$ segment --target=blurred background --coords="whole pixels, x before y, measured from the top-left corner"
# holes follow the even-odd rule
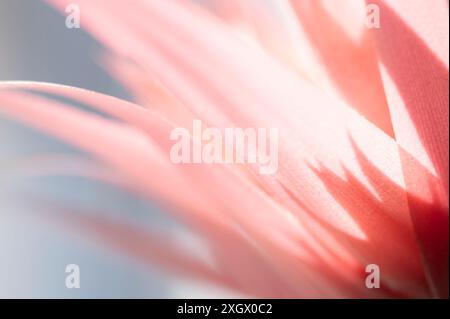
[[[38,209],[24,203],[16,196],[29,190],[38,191],[44,195],[54,196],[66,203],[75,203],[80,207],[95,207],[108,214],[107,218],[134,227],[154,227],[171,232],[175,236],[190,237],[189,233],[163,212],[162,208],[134,196],[125,194],[112,187],[73,177],[21,177],[17,172],[18,163],[28,156],[38,156],[43,153],[74,154],[75,150],[28,128],[0,116],[0,298],[164,298],[229,297],[231,293],[211,286],[195,284],[189,280],[167,276],[159,269],[150,265],[145,265],[70,231],[44,221]],[[59,83],[88,89],[130,100],[126,91],[99,66],[95,58],[104,50],[94,39],[81,29],[69,29],[65,27],[65,16],[41,0],[0,0],[0,81],[27,80]],[[80,289],[67,289],[65,285],[66,274],[65,269],[67,264],[77,264],[80,268]]]

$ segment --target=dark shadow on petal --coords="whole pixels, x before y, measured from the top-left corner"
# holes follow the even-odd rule
[[[405,103],[407,109],[422,142],[439,175],[442,180],[442,184],[448,195],[449,173],[448,167],[449,159],[449,73],[447,68],[416,33],[382,0],[370,1],[379,5],[381,14],[381,29],[375,32],[378,43],[380,58],[387,71],[395,83]]]
[[[415,230],[425,267],[428,282],[429,282],[434,296],[448,298],[449,294],[449,215],[448,196],[445,190],[441,186],[440,181],[428,171],[407,152],[401,149],[400,150],[402,165],[408,167],[410,172],[415,172],[405,176],[405,182],[408,189],[413,189],[417,183],[423,183],[428,185],[428,190],[432,195],[432,203],[425,202],[408,191],[407,196],[412,220]]]
[[[363,240],[349,235],[326,220],[318,216],[294,195],[284,188],[289,196],[305,211],[364,264],[376,263],[383,269],[390,269],[389,274],[382,276],[382,293],[386,296],[395,298],[437,296],[448,296],[448,266],[449,230],[448,207],[442,195],[443,191],[439,189],[439,180],[409,155],[409,166],[413,165],[416,175],[415,183],[429,185],[429,190],[435,194],[430,203],[411,193],[407,192],[401,187],[393,182],[373,164],[350,137],[352,145],[362,171],[365,175],[372,189],[367,187],[350,171],[343,166],[345,178],[339,176],[325,166],[314,167],[310,165],[311,170],[318,176],[327,190],[352,218],[367,237]],[[407,200],[411,216],[407,215],[403,216],[396,209],[396,198],[399,202]],[[417,277],[407,279],[404,275],[405,269],[411,270]],[[414,251],[418,256],[410,256]],[[400,150],[402,154],[407,152]]]

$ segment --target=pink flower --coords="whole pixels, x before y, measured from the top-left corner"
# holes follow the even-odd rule
[[[48,0],[63,11],[69,3],[80,5],[81,24],[109,50],[102,61],[109,71],[135,95],[136,104],[81,89],[45,83],[19,82],[0,82],[0,113],[88,152],[93,158],[77,162],[75,171],[66,161],[50,157],[43,160],[52,172],[79,174],[108,182],[151,199],[158,199],[201,236],[208,249],[210,263],[183,250],[179,242],[160,234],[139,233],[104,221],[68,213],[77,209],[61,208],[63,219],[145,261],[157,261],[183,273],[256,297],[448,297],[448,164],[449,160],[448,117],[448,2],[443,0],[429,2],[413,0],[373,1],[380,8],[380,29],[366,27],[366,3],[362,1],[307,0],[275,1],[240,0],[211,0],[203,6],[190,1]],[[176,127],[191,127],[193,119],[200,119],[210,127],[275,127],[279,129],[279,169],[275,175],[260,175],[255,165],[175,165],[170,160],[170,131]],[[378,289],[367,289],[365,267],[370,264],[379,265],[382,286]],[[47,93],[80,102],[109,116],[103,117],[39,94]]]

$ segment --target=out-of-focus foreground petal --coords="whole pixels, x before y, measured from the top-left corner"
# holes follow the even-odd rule
[[[310,250],[311,240],[303,227],[282,208],[245,180],[221,170],[204,170],[197,168],[180,169],[169,163],[167,146],[169,131],[159,135],[157,131],[164,129],[164,125],[154,125],[145,135],[127,125],[131,124],[140,129],[153,118],[150,112],[113,98],[97,95],[86,91],[35,83],[3,84],[0,99],[3,112],[29,125],[72,144],[92,154],[119,172],[145,194],[157,195],[179,208],[180,218],[201,230],[209,239],[222,271],[226,273],[231,287],[259,296],[294,296],[359,295],[357,287],[342,286],[342,272],[349,272],[338,265],[334,271]],[[76,97],[79,102],[98,102],[93,107],[103,107],[108,113],[126,121],[125,125],[67,107],[59,103],[27,94],[11,92],[14,87],[44,90],[48,93],[59,93],[66,97]],[[239,235],[243,231],[255,244],[245,244],[247,240]],[[241,187],[247,191],[246,201],[240,200],[242,196]],[[248,259],[246,263],[238,263],[237,256]],[[143,111],[137,122],[136,114],[139,110]],[[267,278],[265,283],[258,283],[261,277]],[[166,157],[164,161],[157,160],[159,156]],[[222,197],[221,192],[227,193],[227,198]],[[238,248],[245,247],[241,255]],[[191,179],[187,180],[185,174],[190,174]],[[152,140],[159,145],[152,147]],[[349,276],[359,275],[350,271]]]

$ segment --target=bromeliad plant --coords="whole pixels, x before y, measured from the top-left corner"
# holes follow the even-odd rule
[[[368,29],[365,24],[365,1],[301,0],[284,1],[214,0],[204,2],[148,0],[125,1],[97,0],[49,0],[51,4],[62,10],[75,1],[80,7],[81,25],[109,49],[102,62],[108,70],[134,94],[136,104],[73,87],[33,82],[4,82],[0,84],[0,113],[92,154],[91,159],[82,159],[74,172],[68,167],[61,171],[104,181],[166,204],[175,216],[190,226],[207,244],[210,261],[195,257],[169,238],[156,234],[132,230],[97,219],[61,213],[65,220],[131,254],[147,261],[156,261],[189,275],[256,297],[448,297],[448,3],[444,1],[371,1],[380,8],[380,29]],[[279,129],[279,167],[274,175],[262,175],[251,164],[179,165],[170,162],[170,132],[177,127],[190,127],[195,119],[219,129],[230,127],[274,127]],[[381,284],[380,289],[367,289],[365,267],[373,264],[380,268]],[[69,100],[95,108],[96,113],[70,106]],[[48,96],[63,96],[66,102]]]

